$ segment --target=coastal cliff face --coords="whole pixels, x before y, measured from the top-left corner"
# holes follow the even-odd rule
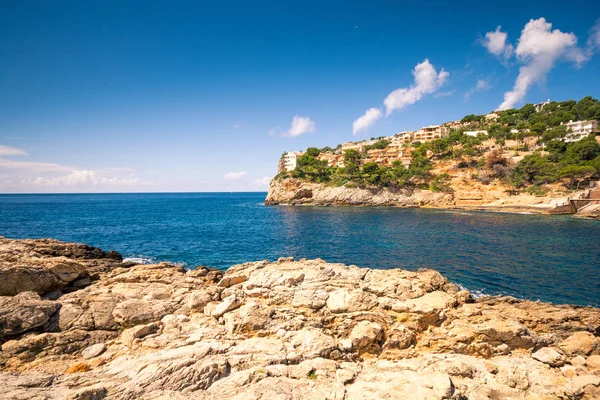
[[[461,175],[452,180],[450,193],[442,193],[414,188],[363,187],[343,186],[337,187],[320,183],[315,183],[296,178],[272,179],[265,202],[268,205],[309,205],[332,206],[377,206],[422,207],[449,209],[481,210],[551,214],[571,214],[569,199],[588,198],[590,189],[567,193],[557,191],[545,196],[536,196],[527,194],[509,195],[507,187],[499,184],[483,185],[468,181]],[[586,218],[599,218],[600,208],[593,203],[586,212],[576,214],[576,216]]]
[[[280,180],[275,178],[271,182],[265,203],[269,205],[283,204],[302,205],[352,205],[375,206],[395,206],[414,207],[432,205],[430,206],[453,205],[453,196],[449,194],[431,192],[427,190],[413,189],[371,188],[349,187],[345,186],[337,187],[304,181],[299,179],[289,178]]]
[[[559,306],[504,297],[491,297],[476,299],[432,270],[375,270],[311,260],[283,258],[275,262],[261,261],[237,265],[224,272],[200,267],[189,271],[173,264],[139,265],[122,262],[119,255],[80,245],[48,240],[19,241],[0,238],[0,286],[4,290],[0,300],[0,398],[5,399],[375,399],[387,398],[412,399],[600,399],[600,310],[586,307]]]

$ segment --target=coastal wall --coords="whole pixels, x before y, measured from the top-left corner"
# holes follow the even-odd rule
[[[257,261],[233,266],[225,272],[201,267],[191,271],[172,264],[139,265],[120,261],[122,256],[81,245],[50,240],[13,240],[0,238],[0,285],[10,282],[0,299],[0,398],[5,399],[271,399],[518,399],[600,399],[600,308],[560,306],[505,297],[475,298],[433,270],[368,269],[316,260],[282,258],[275,262]]]
[[[368,188],[352,187],[343,186],[339,187],[309,182],[292,178],[279,180],[274,178],[271,182],[265,203],[269,205],[283,204],[300,205],[351,205],[374,206],[395,206],[408,207],[431,206],[453,206],[453,195],[417,189]]]

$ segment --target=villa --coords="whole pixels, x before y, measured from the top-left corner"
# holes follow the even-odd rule
[[[587,120],[583,121],[570,121],[566,124],[567,128],[567,134],[564,139],[565,142],[575,142],[580,140],[584,138],[590,134],[598,132],[598,121],[594,120]]]

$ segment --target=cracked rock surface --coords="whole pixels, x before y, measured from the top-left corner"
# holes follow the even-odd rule
[[[49,240],[12,240],[0,238],[0,399],[460,399],[600,399],[600,309],[559,305],[521,300],[508,297],[475,298],[433,270],[408,271],[399,269],[375,270],[311,260],[283,258],[275,262],[261,261],[235,265],[225,272],[200,267],[189,271],[172,264],[137,265],[122,262],[120,255],[86,246]]]

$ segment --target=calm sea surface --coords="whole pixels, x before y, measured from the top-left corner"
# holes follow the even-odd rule
[[[263,206],[265,193],[183,193],[165,194],[0,195],[0,235],[11,238],[34,238],[49,237],[88,244],[118,251],[125,256],[150,261],[168,261],[182,263],[189,267],[204,265],[224,269],[236,263],[265,259],[274,260],[281,256],[316,258],[374,268],[402,268],[414,270],[423,267],[433,268],[475,293],[504,294],[553,302],[600,306],[600,222],[566,217],[388,208]]]

